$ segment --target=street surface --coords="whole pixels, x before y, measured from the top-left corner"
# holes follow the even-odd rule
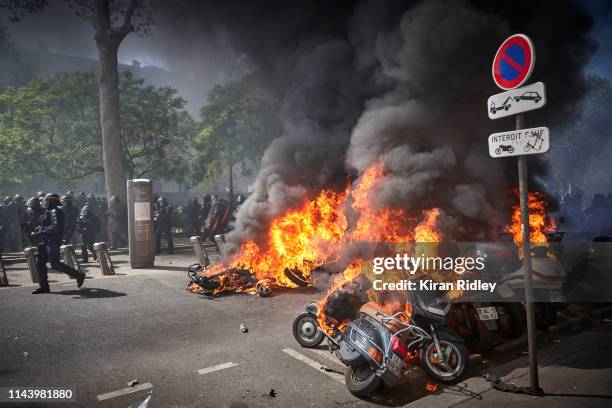
[[[125,255],[114,256],[117,276],[105,277],[94,274],[79,291],[75,282],[63,276],[52,274],[51,294],[31,296],[32,284],[0,289],[0,308],[2,315],[0,327],[0,386],[52,386],[73,388],[76,393],[76,407],[126,407],[141,401],[152,391],[151,407],[275,407],[402,406],[427,395],[422,381],[414,381],[393,390],[384,390],[367,400],[360,400],[350,394],[343,385],[343,367],[322,346],[320,350],[302,349],[293,338],[291,322],[303,309],[304,305],[322,295],[311,289],[276,291],[269,299],[242,293],[212,299],[186,291],[186,266],[195,261],[191,251],[182,251],[176,255],[158,257],[159,266],[152,270],[130,270]],[[608,368],[603,372],[591,371],[609,380],[612,371]],[[241,323],[249,329],[247,333],[240,332]],[[127,383],[133,380],[139,381],[131,387]],[[20,274],[28,276],[25,269]]]

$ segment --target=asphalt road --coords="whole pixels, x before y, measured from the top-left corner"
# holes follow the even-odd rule
[[[44,386],[69,387],[75,389],[77,402],[66,406],[127,407],[145,398],[151,390],[152,396],[149,407],[273,407],[310,406],[323,407],[384,405],[399,406],[425,395],[425,391],[409,385],[376,395],[369,400],[360,400],[352,396],[341,382],[343,367],[328,354],[300,348],[291,333],[292,320],[308,302],[321,295],[311,290],[275,292],[273,297],[265,298],[244,294],[211,299],[185,291],[186,278],[183,268],[175,267],[173,271],[153,271],[149,274],[130,275],[88,280],[80,291],[74,282],[55,283],[52,287],[53,293],[35,296],[30,294],[31,288],[13,288],[0,293],[0,386]],[[140,384],[131,388],[126,384],[136,379]],[[244,323],[249,333],[242,333],[239,326]],[[135,392],[116,396],[126,390]]]

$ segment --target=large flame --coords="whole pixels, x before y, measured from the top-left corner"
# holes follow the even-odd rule
[[[436,224],[441,211],[436,207],[419,214],[410,214],[403,208],[380,208],[375,199],[386,180],[384,163],[380,159],[367,169],[353,186],[349,185],[342,191],[324,190],[312,200],[304,202],[301,206],[285,213],[272,220],[265,239],[245,241],[234,255],[209,269],[205,275],[210,276],[234,269],[250,271],[256,280],[266,282],[269,286],[297,288],[297,283],[288,277],[288,272],[296,271],[308,282],[312,271],[322,264],[337,258],[343,247],[350,243],[359,241],[392,243],[417,242],[432,243],[440,240]],[[361,272],[364,260],[356,259],[341,273],[334,274],[329,290],[319,303],[319,323],[329,334],[336,328],[342,330],[347,321],[337,321],[334,317],[326,315],[325,306],[334,292],[348,288]],[[410,317],[411,306],[390,296],[371,295],[370,301],[387,314],[403,311]],[[237,279],[219,277],[220,287],[214,293],[225,291],[253,291],[254,287],[234,285]],[[196,292],[200,289],[194,284],[191,288]]]
[[[228,269],[237,268],[249,270],[257,280],[266,281],[275,286],[298,287],[296,283],[287,278],[285,270],[299,270],[303,276],[308,277],[314,268],[334,257],[345,234],[347,227],[347,221],[341,209],[347,197],[348,191],[338,193],[330,190],[324,190],[313,200],[305,203],[299,208],[288,212],[278,217],[271,222],[267,238],[265,242],[257,242],[253,240],[247,240],[241,246],[240,250],[227,261],[216,265],[207,272],[208,277]],[[234,289],[221,287],[219,291],[226,289]]]
[[[415,239],[413,231],[415,220],[408,217],[405,211],[401,209],[376,208],[374,199],[385,181],[384,164],[383,160],[379,160],[364,171],[351,193],[353,200],[352,207],[358,215],[357,223],[350,233],[350,239],[374,242],[411,242]]]
[[[547,238],[544,232],[548,229],[554,229],[554,221],[548,218],[546,212],[546,199],[544,194],[540,192],[528,192],[529,221],[530,233],[530,242],[533,244],[543,244],[547,243]],[[520,203],[513,206],[512,223],[506,228],[506,232],[512,233],[515,244],[520,245],[523,241]]]

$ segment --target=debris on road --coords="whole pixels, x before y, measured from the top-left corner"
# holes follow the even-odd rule
[[[240,329],[242,333],[248,333],[248,329],[244,324],[243,322],[240,326]]]
[[[554,339],[553,342],[554,343],[556,344],[561,342],[561,340],[559,339]]]
[[[275,389],[270,389],[268,393],[269,396],[274,398],[275,396],[276,398],[276,393]]]
[[[433,393],[438,391],[439,390],[439,386],[437,384],[433,383],[428,383],[425,388],[426,390],[427,391]]]
[[[133,387],[138,384],[139,384],[139,381],[136,379],[133,380],[128,382],[127,384],[129,387]]]
[[[25,357],[29,356],[29,352],[24,352],[21,354]]]

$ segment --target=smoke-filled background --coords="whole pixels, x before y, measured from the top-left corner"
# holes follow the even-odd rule
[[[227,238],[233,245],[266,231],[268,220],[328,187],[342,187],[349,180],[356,184],[366,168],[382,159],[387,174],[370,204],[375,208],[402,207],[415,214],[432,207],[441,207],[448,237],[472,240],[484,238],[508,222],[511,205],[515,200],[510,189],[517,184],[515,160],[492,160],[487,153],[487,136],[492,132],[513,129],[513,119],[489,120],[486,113],[486,97],[499,92],[491,78],[491,59],[504,38],[513,33],[527,33],[535,43],[537,58],[531,81],[545,81],[550,105],[527,116],[527,126],[551,127],[553,151],[549,159],[529,158],[532,189],[564,190],[566,185],[551,185],[551,174],[570,168],[566,149],[555,152],[554,146],[584,109],[583,98],[587,91],[586,70],[593,56],[598,54],[597,66],[605,72],[607,59],[599,54],[591,32],[595,20],[590,16],[606,6],[599,2],[587,4],[571,1],[532,1],[494,2],[480,0],[288,2],[279,1],[247,2],[230,0],[222,2],[153,2],[157,9],[157,25],[149,41],[130,36],[120,51],[120,58],[137,58],[146,63],[161,65],[176,72],[176,85],[190,103],[192,113],[206,100],[206,93],[214,84],[226,82],[252,71],[260,84],[280,99],[282,132],[265,151],[253,187],[253,192],[238,213],[234,231]],[[71,31],[69,41],[82,52],[95,52],[90,29],[83,21],[80,36]],[[20,42],[34,41],[25,22],[13,35]],[[60,26],[56,39],[67,39]],[[600,185],[612,188],[606,180]],[[58,11],[57,21],[65,17]],[[583,159],[592,149],[581,153]]]
[[[534,41],[539,56],[533,78],[546,82],[551,103],[547,109],[528,117],[528,125],[545,125],[557,130],[574,115],[586,90],[584,69],[596,45],[589,37],[592,19],[571,2],[561,2],[552,10],[543,2],[514,2],[512,7],[491,6],[488,2],[457,1],[416,2],[406,5],[364,1],[348,12],[342,33],[307,37],[294,49],[279,48],[271,58],[281,77],[289,77],[284,102],[284,135],[273,142],[264,155],[254,194],[240,210],[235,230],[227,239],[235,243],[263,232],[268,219],[346,175],[358,180],[360,173],[382,158],[387,173],[371,203],[373,207],[402,207],[416,214],[425,209],[439,206],[451,222],[445,222],[447,236],[456,239],[484,239],[486,232],[495,231],[510,218],[511,186],[516,185],[514,161],[493,160],[487,155],[486,136],[493,131],[513,128],[512,120],[490,122],[483,103],[490,94],[497,92],[490,75],[491,57],[503,39],[514,31],[528,33]],[[544,175],[546,166],[535,159],[531,164],[532,175]]]

